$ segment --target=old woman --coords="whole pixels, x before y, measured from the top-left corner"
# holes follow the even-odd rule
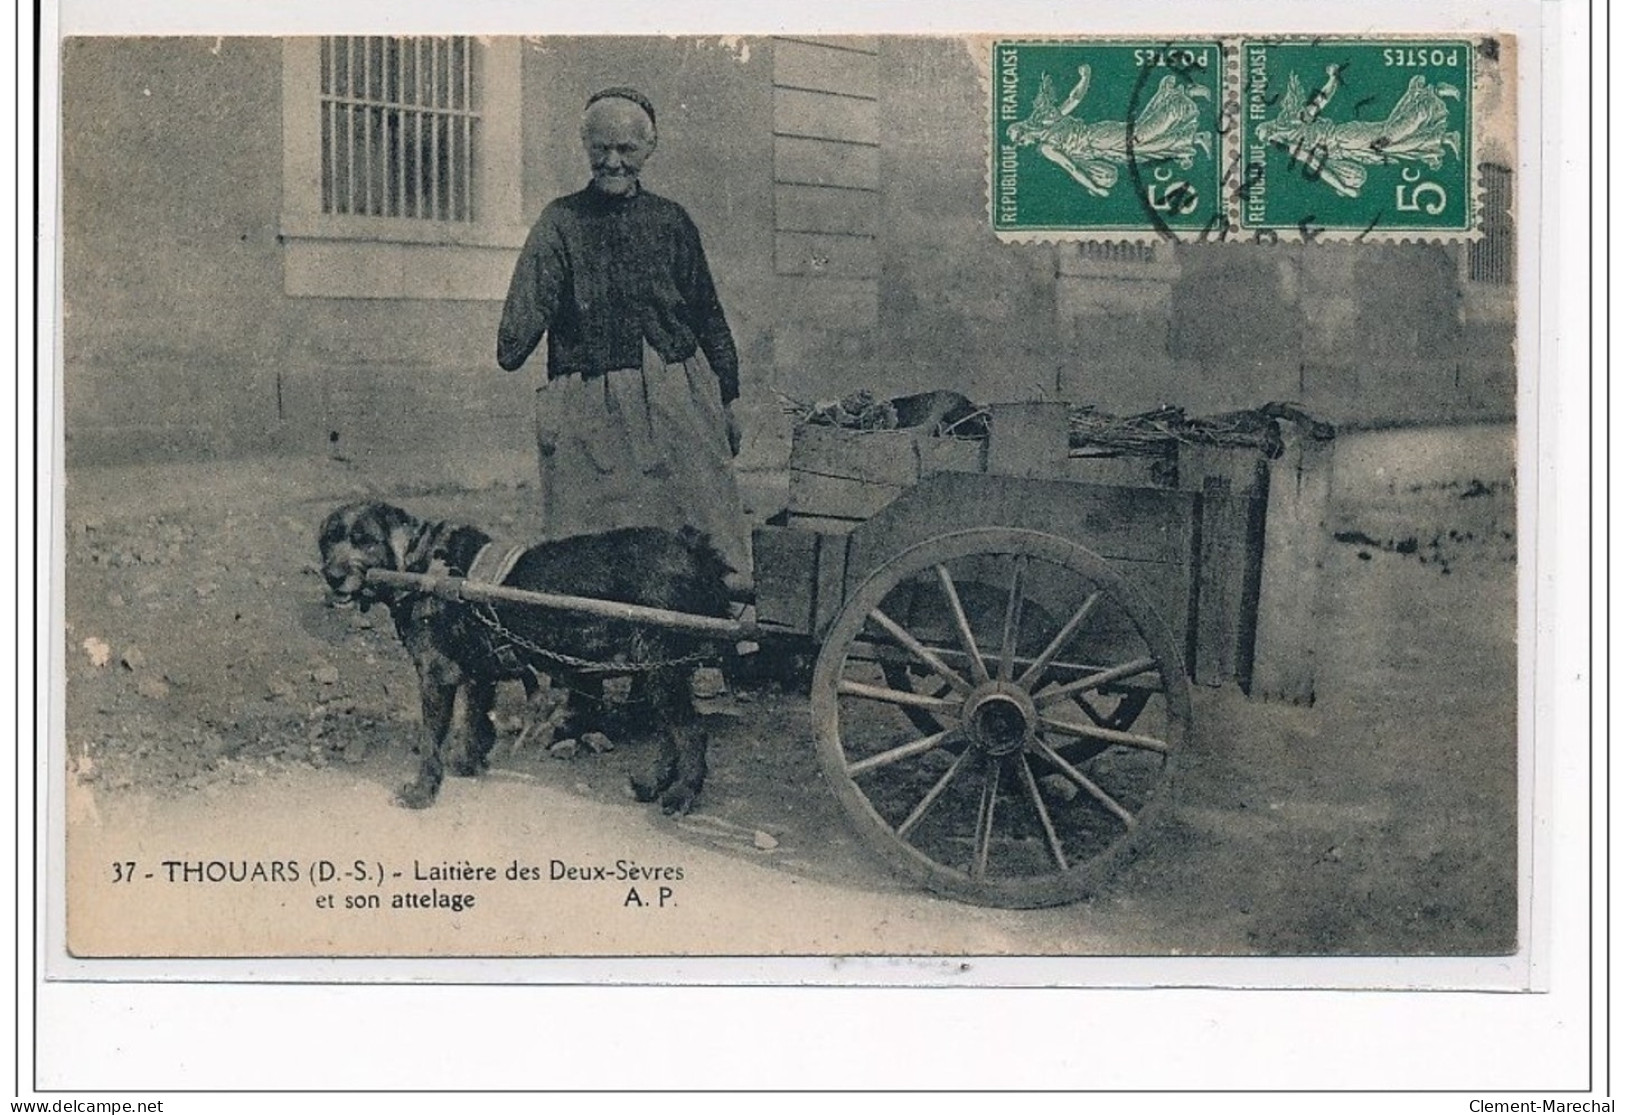
[[[498,332],[497,361],[507,371],[520,368],[546,335],[546,379],[535,397],[544,530],[552,538],[629,526],[694,527],[708,534],[720,552],[741,574],[749,569],[749,541],[732,467],[739,436],[732,405],[739,393],[738,357],[695,224],[681,206],[642,187],[639,173],[659,141],[655,111],[648,99],[634,89],[616,87],[589,98],[580,132],[592,175],[586,188],[549,203],[528,236],[512,276]]]

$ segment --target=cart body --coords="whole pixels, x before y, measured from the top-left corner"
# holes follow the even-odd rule
[[[935,535],[975,526],[1005,526],[1049,533],[1080,543],[1118,568],[1146,595],[1176,638],[1187,671],[1197,683],[1253,689],[1256,658],[1274,695],[1306,700],[1312,695],[1312,669],[1297,633],[1305,606],[1298,584],[1301,564],[1319,561],[1312,544],[1324,517],[1324,466],[1315,443],[1292,444],[1283,460],[1270,460],[1255,449],[1180,444],[1174,456],[1085,456],[1069,451],[1065,404],[994,405],[986,439],[934,438],[925,430],[859,431],[807,426],[797,431],[791,465],[789,508],[784,525],[760,527],[754,534],[756,615],[764,629],[821,641],[855,587],[888,558]],[[1270,647],[1259,648],[1260,606],[1277,620]],[[1268,592],[1263,584],[1266,559],[1279,568]],[[1304,459],[1310,461],[1311,490],[1303,491]],[[1268,515],[1286,522],[1266,537]],[[1312,529],[1307,542],[1292,528],[1300,522]]]

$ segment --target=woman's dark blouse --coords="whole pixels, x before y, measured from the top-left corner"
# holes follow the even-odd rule
[[[679,204],[645,191],[623,198],[610,197],[590,187],[549,203],[534,226],[516,264],[499,327],[497,361],[504,369],[518,370],[546,334],[548,378],[577,374],[590,378],[617,369],[642,367],[645,340],[669,363],[682,362],[702,350],[718,378],[724,403],[738,397],[738,361],[735,346],[717,295],[696,226]]]

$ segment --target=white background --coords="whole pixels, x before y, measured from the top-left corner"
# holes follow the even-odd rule
[[[1521,1099],[1604,1085],[1603,1032],[1605,691],[1591,692],[1590,670],[1605,677],[1606,647],[1589,660],[1589,430],[1601,431],[1607,396],[1599,347],[1594,404],[1589,410],[1590,264],[1590,176],[1587,106],[1603,111],[1604,69],[1592,89],[1587,7],[1581,3],[1158,4],[1127,7],[940,0],[826,10],[782,4],[552,5],[511,3],[165,2],[136,5],[68,0],[44,10],[40,48],[40,367],[54,368],[54,54],[58,34],[397,31],[771,33],[778,30],[873,32],[1029,31],[1042,33],[1449,30],[1517,32],[1522,78],[1546,83],[1520,102],[1523,198],[1540,209],[1520,214],[1522,632],[1533,742],[1536,982],[1546,993],[1045,989],[303,986],[33,982],[34,816],[30,801],[36,778],[61,768],[30,744],[47,739],[54,629],[42,570],[49,569],[59,410],[54,378],[30,396],[32,259],[19,257],[18,458],[20,621],[39,616],[32,643],[19,638],[18,829],[19,1085],[26,1094],[35,1077],[59,1099],[110,1088],[123,1098],[169,1097],[164,1111],[439,1110],[464,1104],[444,1095],[186,1097],[180,1089],[1029,1088],[1104,1089],[1403,1089],[1408,1096],[1229,1097],[1219,1102],[1263,1108],[1468,1110],[1469,1098]],[[18,44],[18,243],[26,254],[33,228],[31,28],[23,23]],[[1102,1101],[1181,1109],[1213,1100],[1164,1092]],[[547,1098],[490,1096],[480,1106],[533,1110]],[[343,968],[312,964],[304,979],[333,979]],[[997,1100],[961,1096],[930,1102],[985,1105]],[[1167,968],[1170,979],[1193,984],[1192,969]],[[457,968],[433,967],[426,978],[458,978]],[[1594,859],[1589,810],[1598,804]]]

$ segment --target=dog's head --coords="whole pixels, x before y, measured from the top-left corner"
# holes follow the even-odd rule
[[[401,570],[406,568],[408,554],[421,525],[418,520],[402,509],[388,504],[368,501],[347,504],[336,509],[323,520],[318,539],[322,562],[321,571],[334,602],[358,602],[363,609],[385,596],[367,582],[367,572],[372,569]]]

